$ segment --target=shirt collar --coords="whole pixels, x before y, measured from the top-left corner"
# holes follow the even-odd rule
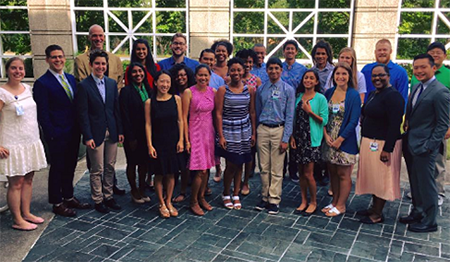
[[[314,69],[315,69],[319,71],[320,72],[333,70],[334,68],[334,66],[327,61],[327,64],[326,65],[322,70],[320,69],[315,65],[311,68]]]
[[[91,74],[91,75],[96,83],[97,85],[102,84],[104,84],[104,76],[103,79],[101,79],[97,77],[92,73]]]
[[[64,75],[64,71],[62,71],[62,74],[60,74],[56,72],[49,68],[48,70],[57,78],[59,78],[60,75]]]
[[[422,85],[424,90],[435,80],[436,80],[435,76],[432,77],[432,78],[427,81],[428,82],[422,83]]]
[[[175,65],[175,60],[172,55],[169,59],[169,61],[171,65]],[[182,63],[186,64],[186,56],[183,57],[183,62]]]

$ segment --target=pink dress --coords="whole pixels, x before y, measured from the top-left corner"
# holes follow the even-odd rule
[[[214,108],[214,93],[213,88],[208,86],[205,92],[198,91],[196,87],[192,86],[190,88],[192,95],[189,112],[189,137],[191,145],[191,152],[189,164],[189,170],[204,170],[209,169],[215,165],[214,153],[215,145],[215,131],[213,125],[213,121],[212,112]]]

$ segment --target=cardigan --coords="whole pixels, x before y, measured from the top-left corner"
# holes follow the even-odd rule
[[[328,120],[328,107],[327,100],[324,95],[320,94],[321,93],[316,93],[314,97],[310,101],[311,108],[314,113],[319,116],[324,120],[320,123],[315,120],[312,116],[309,116],[310,133],[311,141],[311,146],[316,147],[320,146],[323,138],[323,127],[327,124]],[[296,100],[296,109],[304,94],[304,93],[300,93]],[[295,125],[295,119],[294,122],[294,131],[297,127]]]
[[[357,138],[355,129],[358,123],[360,117],[361,111],[361,101],[359,93],[351,87],[347,88],[344,107],[345,106],[344,118],[339,131],[339,135],[345,139],[341,145],[340,150],[350,154],[358,154],[359,150],[357,142]],[[327,101],[330,101],[335,91],[336,87],[328,89],[325,93],[325,97],[327,98]]]

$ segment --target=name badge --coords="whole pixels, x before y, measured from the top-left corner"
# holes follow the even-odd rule
[[[378,143],[376,142],[371,142],[370,145],[370,150],[374,152],[378,151]]]
[[[273,90],[272,93],[272,99],[279,99],[280,97],[281,92],[278,90]]]
[[[24,115],[24,111],[23,106],[17,103],[15,103],[16,114],[17,116],[21,116]]]
[[[333,104],[332,107],[332,113],[335,114],[339,112],[340,106],[339,104]]]

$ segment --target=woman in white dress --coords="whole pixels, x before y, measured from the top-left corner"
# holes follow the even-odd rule
[[[9,59],[5,66],[8,77],[7,83],[0,88],[0,173],[7,176],[9,184],[7,195],[8,204],[14,219],[13,229],[28,231],[37,229],[37,224],[42,224],[45,220],[30,213],[30,207],[32,192],[32,183],[34,172],[47,166],[43,145],[40,141],[36,107],[35,103],[32,96],[31,87],[21,82],[25,76],[24,61],[17,57]]]

